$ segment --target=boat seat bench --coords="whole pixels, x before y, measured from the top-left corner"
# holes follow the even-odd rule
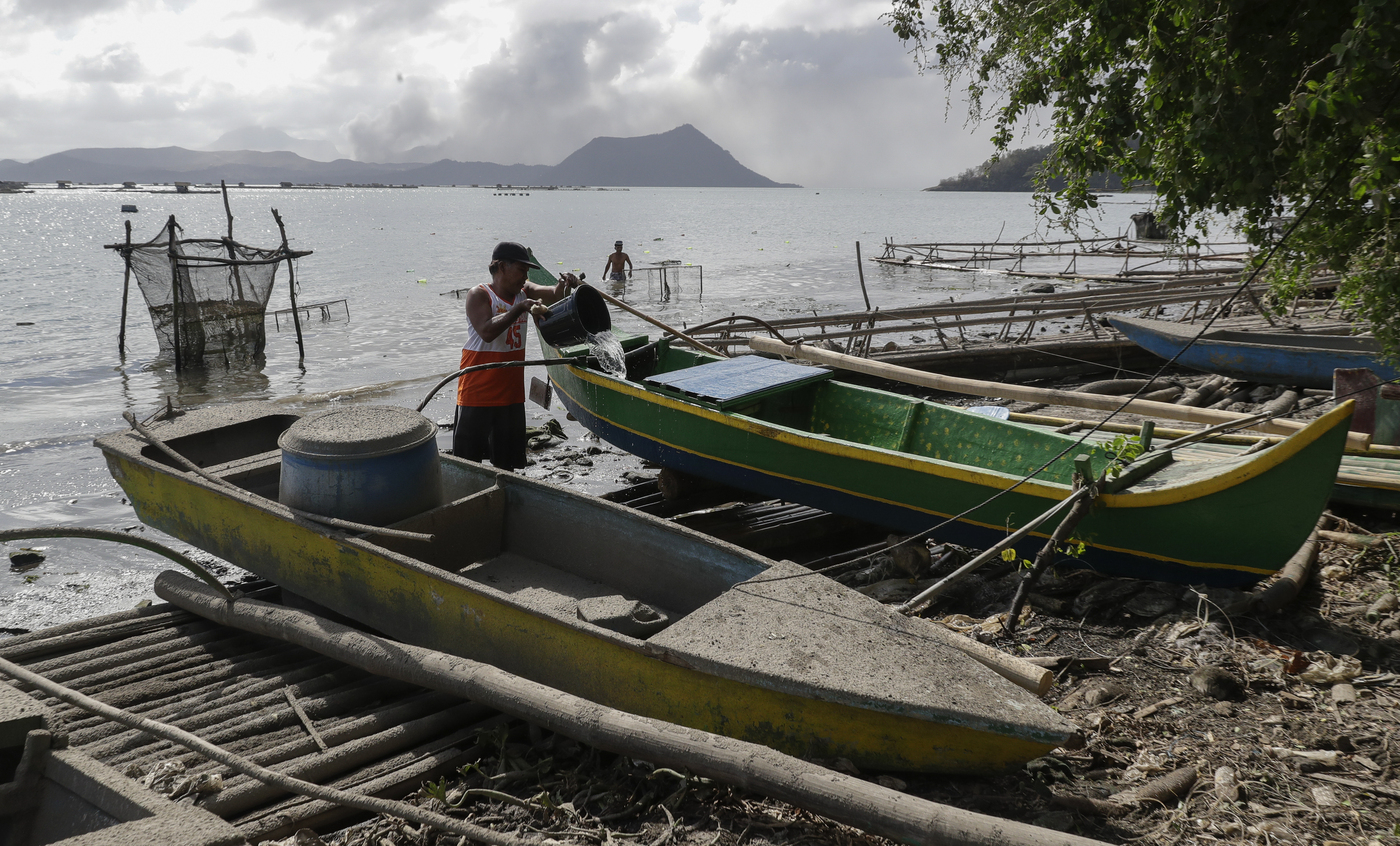
[[[629,636],[644,637],[664,628],[678,615],[619,593],[613,586],[576,575],[542,562],[510,552],[504,552],[491,558],[473,563],[459,571],[459,575],[493,588],[535,611],[568,621],[582,620]]]
[[[277,501],[280,485],[281,449],[274,449],[260,453],[238,458],[204,468],[208,473],[233,484],[255,495]]]

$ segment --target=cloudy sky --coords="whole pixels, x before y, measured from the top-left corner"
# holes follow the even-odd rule
[[[987,128],[967,127],[960,106],[948,107],[941,79],[917,74],[904,48],[878,18],[890,5],[884,0],[736,0],[671,3],[649,0],[0,0],[0,157],[26,161],[74,147],[207,147],[227,131],[257,125],[332,144],[344,155],[366,161],[393,161],[417,146],[421,157],[553,165],[595,136],[643,136],[691,123],[749,167],[772,179],[818,187],[925,187],[977,164],[990,153]]]

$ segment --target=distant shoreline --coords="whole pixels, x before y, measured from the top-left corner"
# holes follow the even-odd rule
[[[669,131],[653,135],[626,138],[596,137],[555,165],[502,164],[451,160],[376,163],[341,159],[330,162],[315,161],[287,151],[232,150],[215,152],[177,147],[72,149],[25,163],[0,158],[0,182],[39,184],[64,181],[74,184],[164,184],[217,185],[219,181],[264,185],[387,187],[414,186],[502,186],[728,188],[759,187],[803,187],[792,183],[779,183],[742,165],[728,152],[688,123]]]

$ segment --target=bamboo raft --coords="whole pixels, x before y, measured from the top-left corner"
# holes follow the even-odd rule
[[[323,784],[396,798],[417,790],[424,779],[434,778],[481,757],[477,734],[507,722],[498,712],[460,699],[369,674],[295,646],[220,626],[166,604],[86,620],[0,641],[0,656],[101,700],[174,725],[261,762]],[[200,755],[44,696],[36,696],[55,713],[67,733],[69,746],[128,776],[182,766],[184,778],[225,771]],[[348,821],[361,812],[289,795],[242,775],[225,777],[223,790],[200,804],[230,823],[251,842],[290,836],[303,827],[322,828]]]

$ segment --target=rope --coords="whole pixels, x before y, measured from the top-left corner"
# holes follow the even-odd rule
[[[38,538],[76,538],[93,539],[126,544],[152,551],[173,561],[191,572],[231,602],[236,598],[218,579],[197,563],[183,554],[158,542],[116,531],[100,529],[58,526],[37,526],[23,529],[0,530],[0,542]]]
[[[510,367],[545,366],[586,366],[595,365],[599,362],[596,356],[580,356],[563,358],[497,362],[470,366],[459,370],[441,379],[425,396],[415,410],[421,413],[441,388],[456,379],[467,373],[485,370]],[[660,343],[660,339],[624,353],[624,359],[650,351]]]

